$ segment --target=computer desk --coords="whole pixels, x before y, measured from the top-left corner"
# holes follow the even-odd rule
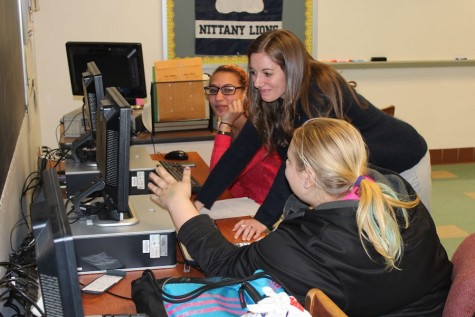
[[[132,300],[117,297],[108,293],[104,293],[99,295],[82,294],[82,301],[85,315],[124,314],[136,314],[135,305]],[[152,270],[157,278],[185,276],[194,277],[203,277],[202,273],[196,269],[187,267],[185,268],[180,250],[177,247],[177,264],[175,268],[157,269]],[[109,292],[127,298],[131,298],[131,282],[141,276],[142,271],[128,271],[125,278],[109,290]],[[192,174],[199,182],[203,183],[206,179],[209,173],[209,167],[196,152],[188,152],[189,157],[188,161],[196,163],[192,170]],[[221,219],[215,221],[223,235],[230,241],[234,243],[242,241],[239,239],[234,239],[232,229],[235,223],[242,217],[235,218]],[[79,280],[82,285],[87,284],[102,274],[88,274],[86,275],[80,275]],[[159,154],[152,154],[151,157],[155,160],[163,159],[163,156]],[[231,198],[230,193],[226,192],[218,198],[221,199]]]
[[[209,129],[198,129],[194,130],[170,131],[157,132],[153,134],[147,131],[141,133],[135,136],[131,137],[131,145],[144,145],[151,144],[172,143],[185,142],[206,141],[213,140],[215,136],[216,132]],[[78,137],[68,137],[64,136],[64,124],[60,124],[60,143],[61,148],[70,148],[72,144]]]

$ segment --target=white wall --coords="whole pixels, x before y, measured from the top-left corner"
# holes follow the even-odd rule
[[[323,60],[340,59],[368,59],[372,56],[386,56],[390,61],[403,60],[452,60],[456,57],[463,56],[471,59],[475,58],[475,43],[473,39],[475,32],[475,2],[471,0],[386,0],[382,1],[374,0],[314,0],[318,6],[317,33],[318,39],[318,58]]]
[[[37,170],[37,159],[40,146],[39,121],[39,117],[36,107],[31,102],[29,114],[25,115],[18,138],[3,191],[0,198],[0,261],[4,261],[8,262],[12,249],[17,250],[21,243],[28,233],[28,231],[21,213],[21,207],[20,202],[24,184],[30,174]],[[29,207],[31,195],[31,189],[23,200],[23,213],[25,217],[29,218]],[[13,314],[12,310],[1,305],[0,308],[0,313],[7,317]],[[0,268],[0,276],[4,275],[4,268]]]
[[[138,1],[122,0],[83,0],[79,1],[67,0],[49,0],[40,2],[40,10],[34,15],[36,44],[39,99],[41,113],[43,144],[53,148],[57,147],[56,129],[63,114],[82,106],[82,97],[73,97],[70,82],[66,54],[65,43],[69,41],[98,41],[121,42],[142,42],[147,83],[151,83],[151,72],[154,61],[161,59],[162,55],[161,38],[161,0],[142,0]]]
[[[132,1],[128,0],[83,0],[79,1],[67,0],[41,1],[40,10],[34,17],[35,23],[39,97],[41,113],[43,144],[56,148],[56,128],[63,114],[81,106],[80,99],[71,95],[65,47],[66,41],[126,41],[141,42],[143,46],[145,67],[151,68],[147,73],[147,82],[151,82],[151,69],[155,60],[162,58],[161,0]],[[475,67],[457,68],[421,68],[354,70],[344,70],[343,75],[349,80],[357,80],[359,91],[381,108],[390,104],[396,105],[396,115],[414,125],[427,140],[431,149],[466,147],[475,147],[475,126],[471,123],[475,115]],[[321,0],[322,7],[314,19],[314,36],[318,35],[317,30],[334,20],[345,19],[351,14],[352,10],[328,11],[330,0]],[[323,58],[325,53],[324,45],[332,39],[327,37],[319,41],[316,37],[317,49],[314,49],[316,56]],[[319,19],[321,15],[329,12],[336,16],[332,19],[324,18]],[[359,35],[346,30],[348,36],[353,38]]]
[[[319,5],[315,22],[316,48],[315,53],[318,59],[325,60],[370,59],[371,56],[386,56],[388,61],[437,60],[452,60],[460,56],[475,60],[475,43],[473,39],[475,28],[475,2],[471,0],[448,1],[444,0],[387,0],[383,1],[371,0],[317,0]],[[430,149],[443,149],[475,146],[475,126],[472,122],[475,115],[475,66],[459,67],[342,70],[345,79],[357,81],[360,92],[380,107],[391,104],[396,105],[396,116],[413,124],[426,139]]]
[[[31,125],[34,120],[38,121],[38,117],[34,118],[25,116],[11,163],[9,171],[0,200],[0,217],[1,221],[0,230],[0,261],[8,262],[12,249],[17,250],[23,240],[26,236],[28,232],[21,215],[20,199],[24,183],[28,175],[36,169],[37,146],[39,142],[39,137],[35,137],[34,133],[31,129]],[[0,313],[4,316],[13,316],[12,310],[3,306],[3,303],[0,307]],[[24,212],[26,217],[29,214],[28,209],[29,200],[24,200]],[[0,270],[0,276],[4,275],[5,271],[3,267]]]
[[[40,138],[37,132],[39,125],[39,120],[38,115],[34,113],[30,113],[30,115],[25,115],[13,156],[3,192],[0,201],[0,217],[1,221],[0,240],[0,260],[6,262],[11,252],[11,245],[16,251],[19,244],[26,235],[27,231],[23,221],[19,222],[23,225],[17,226],[21,217],[21,209],[20,202],[23,186],[29,174],[37,170],[37,164],[36,166]],[[24,200],[24,214],[26,217],[29,213],[28,208],[29,201]]]
[[[418,129],[419,133],[425,137],[430,149],[441,149],[471,147],[475,147],[475,125],[472,120],[475,116],[475,66],[470,67],[413,68],[340,70],[346,79],[357,81],[357,90],[377,106],[381,108],[391,104],[396,106],[395,116],[408,122]]]
[[[8,261],[13,248],[16,251],[28,232],[21,213],[21,206],[20,202],[24,185],[29,175],[37,170],[37,158],[41,142],[40,125],[36,95],[36,88],[35,65],[33,57],[34,53],[33,48],[34,38],[25,35],[26,44],[25,49],[25,53],[27,61],[26,66],[28,74],[28,100],[29,108],[28,112],[24,117],[10,165],[8,173],[0,199],[0,261]],[[25,217],[29,216],[29,208],[31,193],[31,189],[23,202],[23,212]],[[2,305],[0,307],[0,313],[4,316],[12,316],[13,310]],[[3,276],[5,269],[3,266],[0,270],[0,276]],[[31,30],[30,23],[27,30]],[[22,104],[11,106],[24,106]]]

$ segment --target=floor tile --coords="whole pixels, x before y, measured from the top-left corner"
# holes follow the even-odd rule
[[[437,227],[437,231],[442,244],[446,250],[450,259],[463,239],[467,236],[475,231],[475,163],[461,163],[454,164],[432,165],[432,187],[431,214]]]
[[[470,234],[469,233],[455,225],[442,225],[436,227],[437,233],[440,239],[451,238],[462,238],[466,237]]]
[[[432,179],[440,179],[453,178],[457,178],[457,175],[454,174],[450,172],[442,170],[438,171],[432,171]]]
[[[471,198],[474,199],[475,199],[475,192],[468,192],[464,194]]]

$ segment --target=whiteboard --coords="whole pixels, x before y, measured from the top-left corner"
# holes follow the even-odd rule
[[[317,47],[315,57],[320,60],[369,59],[376,56],[385,56],[390,61],[413,60],[452,60],[458,57],[465,57],[469,59],[475,59],[475,0],[316,0],[318,5],[315,30]]]

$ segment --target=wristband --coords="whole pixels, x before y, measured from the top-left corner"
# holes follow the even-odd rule
[[[217,133],[218,134],[230,136],[233,135],[229,132],[218,130]]]

